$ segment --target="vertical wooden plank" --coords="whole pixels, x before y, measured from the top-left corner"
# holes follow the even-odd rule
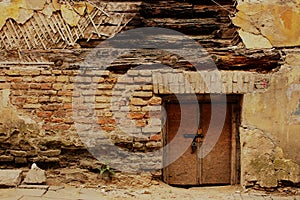
[[[165,147],[167,144],[167,139],[168,135],[167,137],[168,123],[168,121],[167,118],[164,126],[162,130],[163,143],[163,147]],[[168,177],[168,168],[166,167],[164,167],[162,172],[163,174],[163,181],[167,183],[169,182]],[[168,149],[167,151],[163,151],[163,166],[166,166],[166,163],[165,158],[166,160]],[[166,111],[167,109],[167,103],[165,99],[162,104],[163,108],[165,108]]]
[[[202,122],[202,126],[205,137],[211,136],[217,134],[219,134],[218,131],[222,130],[217,142],[214,146],[212,150],[203,158],[201,162],[202,168],[201,180],[201,184],[211,185],[222,184],[226,185],[231,183],[231,121],[231,110],[227,108],[226,118],[224,124],[213,123],[216,125],[212,127],[211,122],[212,106],[216,113],[221,113],[212,118],[217,121],[214,122],[223,121],[223,115],[222,111],[227,104],[221,103],[216,103],[212,105],[210,104],[202,104],[203,112],[202,116],[203,118]]]
[[[237,142],[236,138],[237,134],[237,106],[234,104],[229,104],[230,107],[231,105],[232,118],[231,127],[232,125],[231,131],[232,129],[231,140],[231,185],[233,185],[237,184],[237,150],[236,152],[237,146]]]

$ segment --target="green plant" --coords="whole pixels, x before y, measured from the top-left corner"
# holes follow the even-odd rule
[[[112,176],[116,173],[115,172],[108,164],[105,164],[98,168],[101,176],[103,180],[107,181],[111,181],[112,180]]]
[[[104,165],[98,168],[100,172],[101,176],[102,175],[106,172],[107,174],[107,172],[112,175],[116,174],[115,173],[113,169],[107,164],[105,165]]]

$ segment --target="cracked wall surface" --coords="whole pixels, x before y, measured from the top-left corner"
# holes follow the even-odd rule
[[[284,65],[281,70],[273,74],[271,79],[270,86],[265,93],[244,94],[242,117],[242,123],[240,131],[241,145],[242,184],[247,185],[257,184],[263,187],[275,187],[280,185],[282,181],[290,181],[294,183],[299,183],[300,172],[299,170],[300,162],[299,147],[300,139],[299,135],[300,129],[300,116],[297,112],[299,108],[300,90],[300,65],[296,66]]]
[[[300,20],[300,0],[290,0],[286,1],[278,0],[259,0],[261,1],[253,0],[238,0],[237,8],[238,12],[233,19],[233,23],[240,28],[239,33],[244,43],[247,48],[268,48],[275,47],[296,46],[300,45],[300,26],[299,28]]]
[[[245,47],[250,49],[277,48],[283,48],[282,55],[284,59],[284,63],[279,70],[271,74],[270,83],[270,87],[262,93],[253,92],[244,95],[242,108],[240,133],[241,145],[241,179],[242,185],[247,186],[257,185],[261,187],[275,187],[282,186],[283,182],[288,183],[298,184],[300,179],[300,173],[299,169],[300,163],[300,144],[300,120],[299,110],[300,90],[300,55],[298,46],[300,45],[300,0],[294,0],[283,1],[279,0],[237,0],[237,14],[232,19],[233,23],[239,28],[238,32]]]

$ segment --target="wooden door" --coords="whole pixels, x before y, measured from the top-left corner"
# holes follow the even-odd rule
[[[185,103],[187,104],[167,104],[167,111],[168,113],[167,117],[168,131],[167,138],[167,143],[169,143],[167,157],[166,159],[172,160],[177,157],[180,156],[176,161],[169,165],[167,169],[168,173],[167,178],[167,182],[170,184],[183,185],[187,184],[192,185],[198,184],[199,180],[198,176],[199,170],[196,153],[191,153],[191,145],[193,138],[185,138],[183,134],[192,134],[197,132],[197,128],[199,123],[197,109],[194,104]],[[188,147],[183,149],[182,147]]]
[[[207,103],[188,103],[181,105],[174,103],[170,103],[166,105],[167,113],[167,122],[165,143],[169,145],[176,136],[176,142],[169,146],[164,159],[169,159],[179,154],[183,150],[177,147],[182,146],[188,146],[179,158],[164,169],[164,179],[168,184],[181,185],[224,185],[233,183],[232,179],[236,163],[233,162],[236,150],[232,148],[233,137],[232,133],[236,134],[232,129],[232,105],[227,103],[226,115],[225,122],[218,125],[222,127],[213,126],[209,127],[211,118],[211,104]],[[200,147],[202,143],[209,134],[217,134],[218,130],[222,130],[221,134],[217,142],[210,152],[205,157]],[[205,138],[197,138],[197,151],[193,153],[192,150],[192,146],[193,138],[187,138],[183,136],[186,134],[196,134],[201,132]],[[214,109],[216,113],[222,113],[221,111],[226,105],[221,103],[219,104],[214,104]],[[222,122],[224,119],[224,115],[220,114],[218,115],[214,115],[214,120]],[[182,123],[183,120],[187,123]]]

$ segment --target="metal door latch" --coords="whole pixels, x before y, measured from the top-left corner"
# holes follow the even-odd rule
[[[202,128],[200,133],[199,131],[197,134],[184,134],[184,138],[193,138],[192,145],[191,144],[192,152],[191,152],[192,154],[196,152],[198,146],[200,145],[197,145],[203,143],[197,139],[199,138],[203,139],[204,138],[204,134],[202,132]]]

